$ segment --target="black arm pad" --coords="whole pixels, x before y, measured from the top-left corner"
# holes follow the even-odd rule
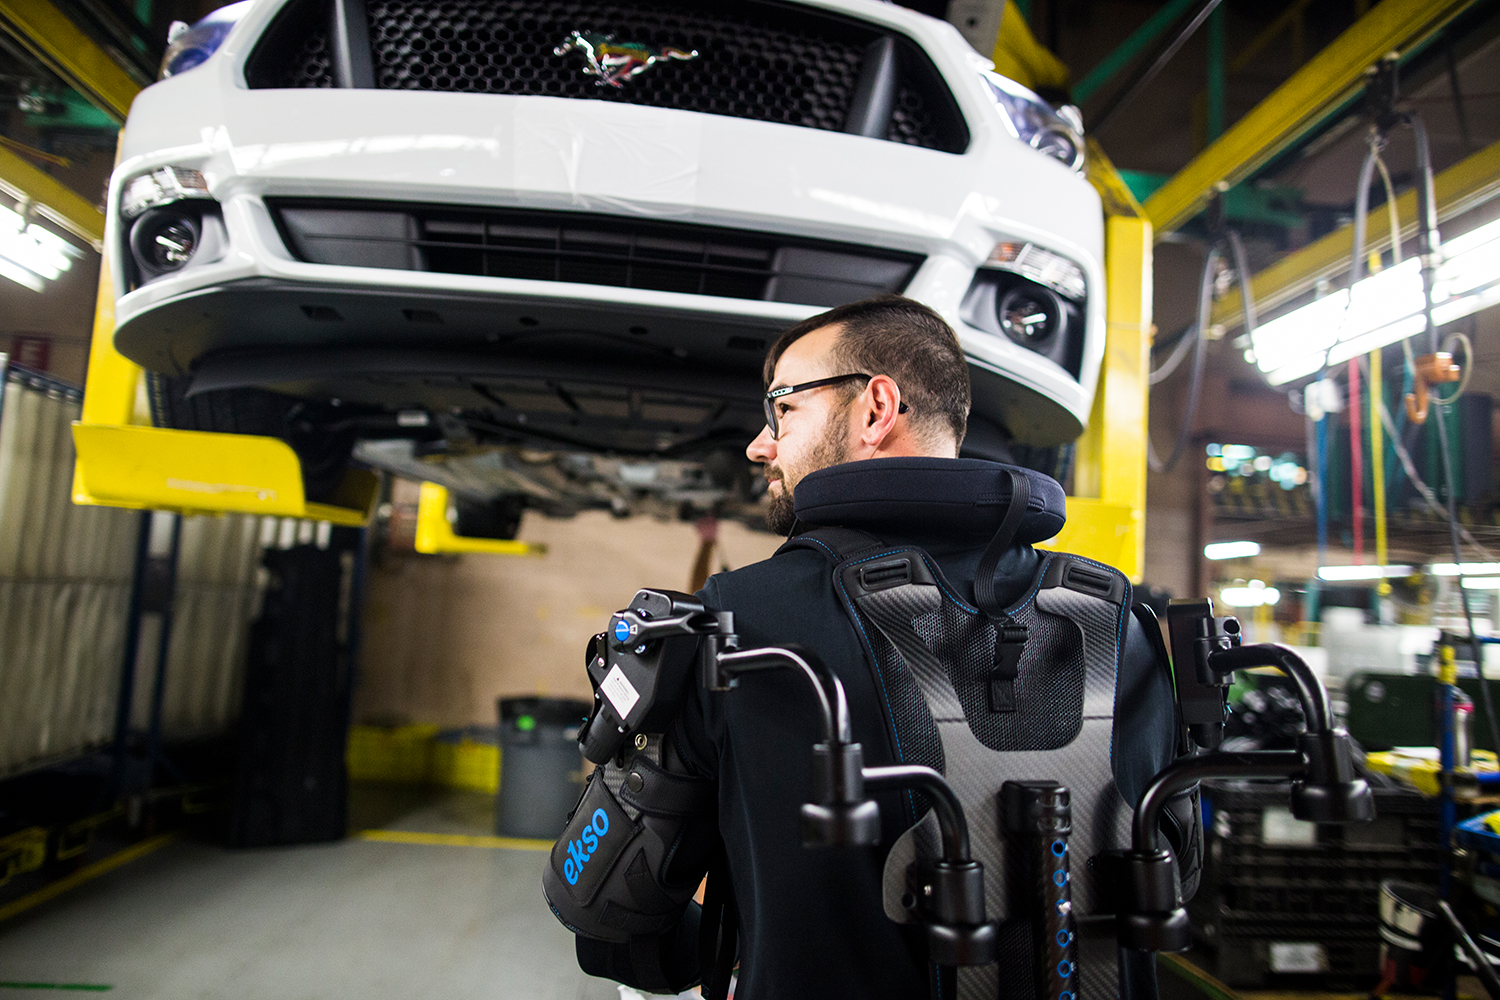
[[[629,944],[640,935],[664,935],[676,928],[703,875],[714,840],[712,827],[716,798],[715,782],[669,772],[640,754],[621,767],[611,763],[595,770],[561,838],[554,846],[543,876],[543,891],[556,916],[574,933],[616,944]],[[618,798],[610,789],[621,789]]]
[[[679,993],[701,981],[697,947],[701,909],[696,903],[689,902],[678,925],[664,934],[621,944],[602,941],[582,936],[576,936],[576,953],[579,966],[586,974],[609,979],[640,989],[658,993]],[[654,957],[643,954],[648,949],[654,952]]]

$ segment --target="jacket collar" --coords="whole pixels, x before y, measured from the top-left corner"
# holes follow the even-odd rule
[[[840,526],[882,532],[935,534],[960,539],[981,540],[994,534],[1010,502],[1010,469],[1022,472],[1030,480],[1031,496],[1027,511],[1013,541],[1030,545],[1056,536],[1065,522],[1065,494],[1054,479],[1034,471],[977,459],[903,457],[875,459],[832,466],[809,474],[797,484],[793,505],[798,521],[807,526]]]

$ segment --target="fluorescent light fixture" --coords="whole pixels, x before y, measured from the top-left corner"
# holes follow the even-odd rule
[[[1253,580],[1246,586],[1225,587],[1220,590],[1221,602],[1232,607],[1254,607],[1275,605],[1279,601],[1280,593],[1277,588],[1267,587],[1262,581]]]
[[[1347,566],[1320,566],[1317,571],[1318,578],[1325,581],[1350,581],[1377,580],[1410,576],[1415,569],[1409,565],[1351,565]]]
[[[1468,563],[1462,564],[1462,575],[1466,577],[1471,576],[1489,576],[1500,575],[1500,563],[1489,562],[1487,563]],[[1460,576],[1460,566],[1452,563],[1434,563],[1430,568],[1430,574],[1438,576]]]
[[[1500,590],[1500,576],[1480,577],[1465,577],[1462,581],[1463,589],[1480,590]]]
[[[1424,300],[1419,259],[1414,257],[1359,281],[1350,289],[1342,289],[1259,326],[1251,337],[1255,363],[1271,385],[1282,384],[1407,338],[1425,329]],[[1433,321],[1440,326],[1500,302],[1500,220],[1482,226],[1443,245],[1433,288]]]
[[[21,214],[0,206],[0,275],[38,292],[44,291],[46,280],[54,280],[70,268],[73,259],[82,256],[82,251],[49,231],[35,224],[27,225]]]
[[[1261,547],[1259,543],[1252,541],[1231,541],[1227,542],[1210,543],[1204,546],[1204,555],[1207,559],[1217,561],[1238,558],[1252,557],[1260,553]]]

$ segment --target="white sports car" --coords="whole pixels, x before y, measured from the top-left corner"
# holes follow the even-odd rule
[[[975,377],[969,453],[1003,457],[1063,445],[1079,435],[1091,405],[1105,340],[1101,202],[1085,178],[1079,119],[994,73],[950,24],[875,0],[641,0],[253,0],[232,5],[175,34],[159,81],[135,99],[107,200],[118,350],[150,371],[154,417],[163,426],[281,435],[300,452],[312,494],[328,489],[349,458],[446,483],[491,518],[467,530],[504,534],[525,505],[561,514],[587,506],[718,508],[754,498],[753,474],[741,451],[763,422],[759,368],[776,332],[832,304],[898,291],[933,306],[957,328]]]

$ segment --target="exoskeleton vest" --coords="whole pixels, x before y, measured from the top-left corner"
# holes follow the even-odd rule
[[[1001,786],[1006,781],[1048,779],[1068,788],[1071,796],[1071,905],[1077,934],[1078,968],[1066,970],[1064,989],[1080,1000],[1114,1000],[1118,995],[1115,941],[1089,874],[1089,861],[1105,849],[1128,847],[1131,806],[1117,789],[1113,761],[1119,678],[1131,605],[1131,584],[1118,570],[1077,556],[1047,553],[1024,597],[995,617],[959,598],[929,555],[917,547],[889,547],[860,531],[819,527],[789,540],[784,547],[813,547],[833,562],[834,584],[879,681],[899,760],[931,767],[944,775],[963,803],[975,858],[984,865],[988,916],[1001,924],[1000,962],[958,970],[959,1000],[1033,999],[1030,903],[1022,910],[1007,877],[1011,863],[1001,812]],[[916,858],[938,858],[938,824],[918,792],[905,795],[914,824],[891,848],[884,869],[884,909],[892,921],[914,920],[903,900],[908,865]]]

